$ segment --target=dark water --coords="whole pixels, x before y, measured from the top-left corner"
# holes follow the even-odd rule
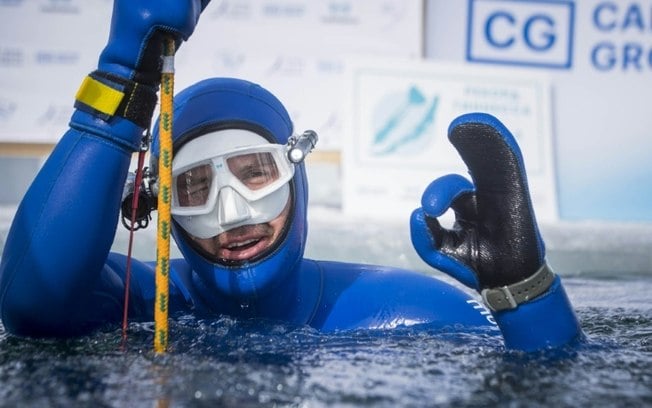
[[[164,355],[155,355],[152,350],[152,324],[131,324],[126,349],[121,349],[121,331],[116,328],[73,340],[40,340],[16,338],[0,330],[0,406],[50,407],[89,406],[97,407],[294,406],[308,407],[331,406],[454,406],[573,407],[652,406],[652,303],[648,298],[652,291],[652,278],[635,276],[605,279],[569,277],[564,279],[589,341],[560,352],[529,355],[503,350],[500,339],[489,332],[461,335],[452,329],[443,331],[419,327],[322,335],[310,329],[290,327],[261,321],[237,321],[226,318],[210,321],[181,318],[170,323],[170,351]]]
[[[320,335],[311,329],[290,327],[267,322],[237,321],[226,318],[206,322],[184,317],[170,323],[170,352],[161,356],[153,355],[153,324],[131,324],[126,349],[121,349],[121,331],[115,327],[84,338],[65,340],[39,340],[10,337],[0,325],[0,407],[213,407],[217,406],[376,407],[635,407],[652,407],[652,225],[572,224],[544,229],[550,264],[562,277],[588,340],[562,352],[527,355],[504,350],[500,338],[490,333],[456,334],[454,330],[438,331],[426,327]],[[406,225],[371,222],[360,226],[360,222],[328,213],[313,215],[306,253],[311,258],[385,264],[433,273],[413,254]],[[140,259],[154,259],[155,237],[152,229],[139,233],[134,254]],[[14,208],[0,210],[0,245],[4,241]],[[125,253],[126,232],[119,230],[113,249]]]

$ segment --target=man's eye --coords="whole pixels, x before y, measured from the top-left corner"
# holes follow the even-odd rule
[[[209,188],[208,184],[204,183],[199,183],[195,184],[186,186],[186,191],[191,194],[197,194],[208,190]]]
[[[243,180],[248,180],[260,178],[264,178],[270,174],[262,169],[258,168],[256,169],[249,169],[243,176]]]
[[[194,187],[199,187],[197,188],[206,187],[210,182],[210,181],[209,177],[203,176],[201,177],[191,177],[187,178],[186,183],[187,186],[191,188]]]
[[[239,176],[240,181],[248,187],[255,190],[264,187],[273,182],[279,177],[273,166],[265,166],[263,167],[257,166],[255,167],[250,167],[242,171]]]

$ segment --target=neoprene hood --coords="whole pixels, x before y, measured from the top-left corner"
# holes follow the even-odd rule
[[[211,78],[197,83],[180,92],[174,99],[173,134],[174,152],[178,151],[185,143],[201,135],[223,129],[236,128],[254,131],[273,143],[286,144],[293,131],[293,125],[287,111],[279,100],[267,90],[256,84],[243,80],[231,78]],[[232,265],[210,260],[197,249],[180,226],[173,221],[172,234],[183,256],[205,285],[214,288],[225,296],[243,298],[261,296],[273,289],[295,271],[303,256],[307,234],[306,211],[308,196],[305,166],[301,164],[296,166],[294,178],[290,181],[292,206],[285,231],[273,248],[262,257],[248,262]],[[151,149],[152,159],[157,160],[159,145],[158,121],[154,129]]]

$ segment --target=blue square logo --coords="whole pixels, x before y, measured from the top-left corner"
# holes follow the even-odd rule
[[[478,62],[569,69],[572,65],[574,14],[574,5],[573,1],[517,0],[469,0],[467,46],[467,61]]]

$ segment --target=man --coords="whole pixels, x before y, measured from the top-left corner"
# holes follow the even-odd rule
[[[288,112],[274,96],[260,86],[238,79],[212,78],[193,85],[176,96],[174,109],[173,234],[184,258],[171,261],[170,312],[208,317],[225,314],[241,318],[265,318],[330,331],[418,324],[474,330],[497,323],[508,347],[529,351],[565,345],[581,337],[581,330],[559,279],[546,265],[544,247],[533,215],[521,155],[513,137],[496,118],[482,114],[464,115],[450,124],[450,138],[469,167],[474,184],[459,175],[446,176],[428,185],[420,207],[411,218],[412,241],[422,259],[479,292],[492,311],[492,317],[468,294],[431,276],[393,268],[303,259],[306,236],[307,184],[304,166],[288,154],[297,141]],[[79,90],[70,126],[37,176],[18,209],[5,248],[0,270],[0,310],[6,330],[21,336],[72,336],[121,319],[126,258],[110,252],[130,160],[151,120],[160,79],[160,54],[163,35],[173,35],[179,44],[190,36],[206,2],[163,0],[115,0],[109,43],[100,55],[98,69],[89,75]],[[129,314],[132,319],[152,320],[154,298],[153,264],[133,261]],[[457,213],[454,230],[443,229],[436,220],[450,207]],[[155,130],[152,154],[158,153],[158,138]]]

